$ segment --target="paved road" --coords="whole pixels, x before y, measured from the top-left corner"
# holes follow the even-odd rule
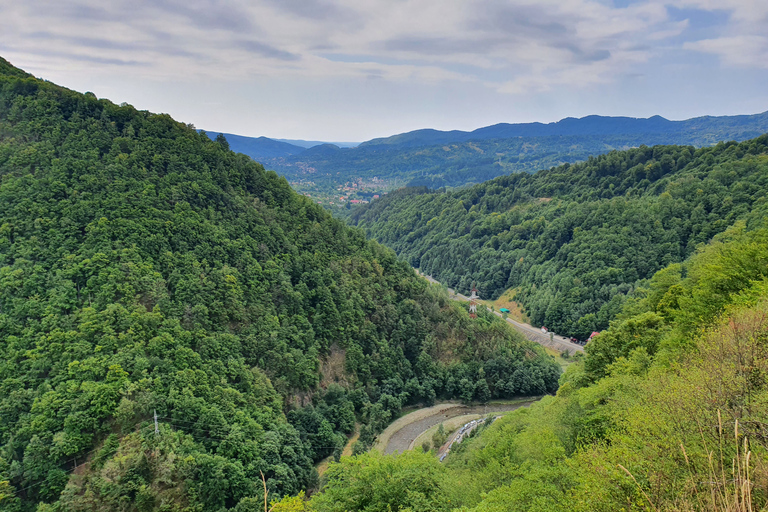
[[[421,434],[430,428],[448,419],[459,416],[470,414],[487,414],[514,410],[521,407],[530,405],[533,401],[510,404],[492,404],[472,406],[467,406],[461,405],[440,411],[435,414],[407,424],[400,429],[391,436],[385,450],[385,454],[391,454],[397,452],[403,452],[409,449],[411,443]]]
[[[507,322],[513,326],[529,340],[561,352],[568,351],[570,355],[584,350],[583,346],[573,343],[568,339],[564,337],[548,333],[544,333],[538,328],[536,328],[526,323],[518,322],[507,317]],[[457,293],[452,289],[448,288],[449,295],[453,300],[462,301],[469,301],[469,297]],[[430,276],[426,276],[420,273],[424,278],[433,283],[441,284]],[[502,313],[486,308],[498,316],[503,318]]]

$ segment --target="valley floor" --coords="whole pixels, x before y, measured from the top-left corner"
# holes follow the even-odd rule
[[[522,400],[518,401],[493,402],[483,405],[466,405],[459,403],[445,403],[426,408],[420,409],[400,418],[389,426],[380,436],[375,448],[386,454],[405,451],[414,448],[416,439],[431,428],[443,422],[459,417],[463,417],[471,415],[483,415],[511,411],[531,404],[536,400]]]
[[[565,351],[572,355],[577,352],[583,352],[584,347],[571,342],[568,338],[551,333],[544,333],[538,328],[526,323],[516,321],[510,318],[506,318],[506,321],[525,336],[529,340],[537,343],[545,347],[551,348],[561,353]],[[471,300],[467,296],[455,292],[455,290],[448,288],[449,297],[454,300],[465,302]],[[417,271],[417,273],[432,283],[437,284],[442,284],[430,276],[425,275]],[[500,317],[504,317],[500,312],[487,308],[491,312]]]

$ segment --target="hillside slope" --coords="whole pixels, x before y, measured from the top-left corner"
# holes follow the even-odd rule
[[[488,421],[453,448],[444,463],[439,463],[434,453],[411,452],[398,457],[368,456],[343,460],[329,468],[327,486],[300,510],[320,512],[383,510],[507,512],[722,511],[765,510],[768,505],[768,441],[765,430],[768,411],[768,219],[764,212],[737,223],[682,263],[666,267],[641,288],[616,321],[586,347],[587,359],[572,364],[563,376],[558,394],[492,422]]]
[[[480,398],[554,392],[560,370],[553,360],[488,314],[475,320],[386,249],[291,190],[286,181],[245,156],[229,152],[225,138],[214,141],[166,115],[158,115],[71,91],[29,76],[0,59],[0,483],[0,507],[4,510],[248,510],[263,497],[262,474],[271,493],[296,493],[317,484],[313,463],[342,449],[356,422],[361,422],[361,450],[403,405],[453,397]]]
[[[299,146],[285,142],[275,140],[265,137],[250,137],[226,133],[216,132],[205,132],[213,141],[220,135],[224,136],[231,149],[236,152],[245,154],[258,162],[274,158],[283,157],[294,155],[305,151],[304,147]]]
[[[534,324],[548,326],[556,332],[585,339],[592,331],[604,329],[620,309],[624,298],[639,284],[667,264],[683,261],[700,245],[755,209],[764,208],[768,186],[768,135],[745,142],[722,144],[709,148],[670,146],[643,147],[591,158],[585,163],[543,170],[533,175],[518,173],[454,192],[435,192],[424,189],[404,189],[352,212],[351,223],[364,228],[369,235],[392,248],[415,267],[453,288],[466,292],[475,280],[483,297],[494,298],[511,287]]]

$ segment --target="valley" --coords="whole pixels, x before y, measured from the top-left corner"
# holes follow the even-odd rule
[[[637,120],[584,118],[557,122],[560,135],[544,134],[550,125],[498,126],[509,139],[474,140],[477,133],[418,131],[345,149],[324,145],[306,150],[318,161],[296,160],[302,177],[290,181],[235,150],[225,136],[212,137],[172,118],[78,92],[41,80],[0,58],[0,508],[13,512],[111,511],[218,512],[475,511],[760,510],[768,506],[768,341],[768,133],[739,142],[712,142],[717,133],[748,135],[764,117],[694,119],[700,145],[645,145],[588,157],[593,144],[606,144],[602,123],[634,125]],[[549,147],[544,142],[574,146],[582,163],[572,163],[556,151],[531,156],[511,175],[505,143],[527,152]],[[346,154],[376,164],[352,178],[342,176]],[[661,140],[674,140],[666,119],[638,120]],[[476,288],[488,302],[469,314],[466,294]],[[324,200],[358,206],[335,218],[324,206]],[[497,151],[485,170],[465,154],[485,155]],[[523,127],[542,140],[512,140]],[[287,147],[264,140],[277,159],[303,155],[276,156]],[[553,332],[590,340],[584,348]]]
[[[425,281],[390,250],[334,218],[315,201],[295,192],[286,180],[243,155],[232,152],[224,136],[214,140],[165,114],[155,114],[76,92],[36,78],[0,58],[0,486],[0,506],[12,511],[84,510],[153,509],[156,504],[164,510],[243,510],[269,495],[292,496],[319,488],[318,462],[344,454],[349,435],[360,429],[351,452],[363,455],[401,409],[449,400],[486,402],[554,393],[563,370],[549,355],[485,310],[473,318],[440,288]]]
[[[744,143],[723,143],[711,148],[694,149],[686,146],[660,146],[617,152],[589,159],[585,163],[542,170],[534,175],[514,174],[456,191],[434,191],[423,188],[405,188],[353,211],[348,222],[365,230],[366,234],[392,248],[411,265],[460,292],[467,293],[475,281],[482,298],[493,299],[514,288],[516,301],[534,325],[543,325],[560,334],[582,340],[608,327],[638,285],[669,264],[683,261],[714,236],[738,222],[756,222],[762,215],[768,182],[765,135]]]
[[[742,141],[768,132],[768,112],[754,115],[692,118],[682,121],[670,121],[658,116],[646,119],[619,117],[589,116],[579,119],[569,118],[553,123],[501,124],[480,128],[470,132],[455,131],[420,130],[368,141],[353,147],[341,147],[327,143],[308,148],[282,143],[264,137],[254,138],[228,134],[230,146],[284,176],[299,192],[309,194],[314,200],[344,215],[344,210],[405,186],[452,189],[480,183],[500,176],[518,173],[530,173],[566,164],[574,164],[602,154],[645,146],[676,144],[704,148],[720,141]],[[350,184],[361,184],[358,190],[344,189]],[[208,135],[214,139],[216,131]]]
[[[565,337],[550,332],[545,333],[539,328],[534,327],[527,323],[517,321],[511,318],[505,317],[503,313],[486,306],[487,311],[501,318],[513,327],[527,339],[531,341],[554,350],[560,353],[566,352],[571,355],[577,352],[583,352],[584,348],[582,345],[576,343]],[[467,304],[470,302],[470,298],[465,295],[456,292],[450,288],[446,288],[451,299]],[[426,276],[420,272],[418,273],[428,281],[434,284],[440,285],[440,283],[430,276]]]

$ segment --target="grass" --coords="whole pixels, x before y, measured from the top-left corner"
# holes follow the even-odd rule
[[[574,363],[573,357],[571,356],[567,359],[563,357],[561,352],[555,349],[548,347],[543,347],[547,354],[553,356],[555,360],[561,367],[564,372],[567,368],[567,367]]]
[[[360,434],[359,431],[360,425],[356,424],[354,433],[348,440],[342,452],[342,456],[352,456],[352,446],[358,439]],[[329,465],[333,460],[333,456],[331,455],[318,463],[316,467],[319,475],[322,476],[327,469]]]
[[[508,317],[516,321],[523,323],[529,323],[529,320],[518,303],[513,300],[515,293],[515,289],[507,289],[500,297],[494,301],[486,300],[480,301],[485,305],[492,308],[496,311],[498,311],[502,308],[506,308],[510,310]]]

